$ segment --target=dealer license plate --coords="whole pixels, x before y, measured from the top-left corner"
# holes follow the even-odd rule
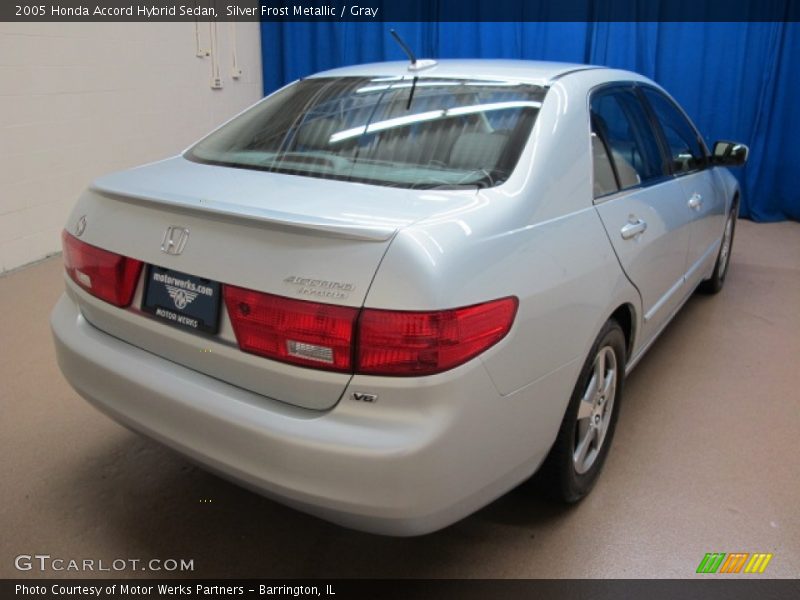
[[[144,297],[141,309],[172,325],[213,334],[218,331],[221,286],[218,282],[153,265],[147,269]]]

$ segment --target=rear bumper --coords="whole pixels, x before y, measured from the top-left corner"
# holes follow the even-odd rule
[[[296,408],[238,388],[166,360],[102,332],[85,320],[74,300],[65,293],[52,312],[51,321],[60,368],[71,385],[92,404],[121,423],[162,442],[219,473],[280,502],[331,521],[365,531],[393,535],[419,535],[445,527],[500,496],[533,473],[553,442],[569,391],[563,392],[573,369],[565,367],[509,396],[500,396],[479,359],[442,375],[410,379],[355,376],[341,402],[327,412]],[[378,402],[369,405],[349,399],[354,390],[379,394]]]

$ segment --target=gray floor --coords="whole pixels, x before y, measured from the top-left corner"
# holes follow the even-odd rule
[[[742,220],[738,228],[731,273],[725,289],[718,297],[694,296],[629,379],[614,446],[603,476],[591,496],[571,510],[550,506],[529,490],[516,490],[475,515],[439,533],[416,539],[390,539],[352,532],[287,509],[199,470],[165,448],[127,431],[90,408],[64,383],[55,364],[46,317],[62,289],[60,261],[57,257],[0,278],[0,478],[0,577],[20,576],[12,564],[18,554],[44,553],[64,558],[162,558],[194,558],[195,576],[341,577],[691,577],[705,552],[774,552],[765,576],[800,577],[800,223],[758,225]]]

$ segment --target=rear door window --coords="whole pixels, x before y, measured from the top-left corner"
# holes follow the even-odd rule
[[[593,126],[591,136],[593,167],[593,192],[595,198],[612,193],[618,190],[618,184],[609,153],[604,141]]]
[[[592,124],[594,133],[603,141],[610,154],[610,160],[616,174],[620,189],[625,189],[648,183],[661,178],[669,174],[659,146],[658,140],[644,105],[632,88],[613,88],[594,94],[591,101]],[[603,169],[596,164],[595,171]]]

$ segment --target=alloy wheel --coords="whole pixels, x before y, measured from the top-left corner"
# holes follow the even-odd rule
[[[733,216],[731,215],[727,220],[723,237],[722,242],[719,259],[719,275],[720,279],[724,278],[727,269],[730,252],[733,227]]]
[[[582,474],[588,471],[595,462],[603,446],[612,416],[617,385],[617,357],[611,345],[600,348],[595,358],[592,373],[578,408],[575,429],[575,442],[573,452],[573,463],[576,473]]]

